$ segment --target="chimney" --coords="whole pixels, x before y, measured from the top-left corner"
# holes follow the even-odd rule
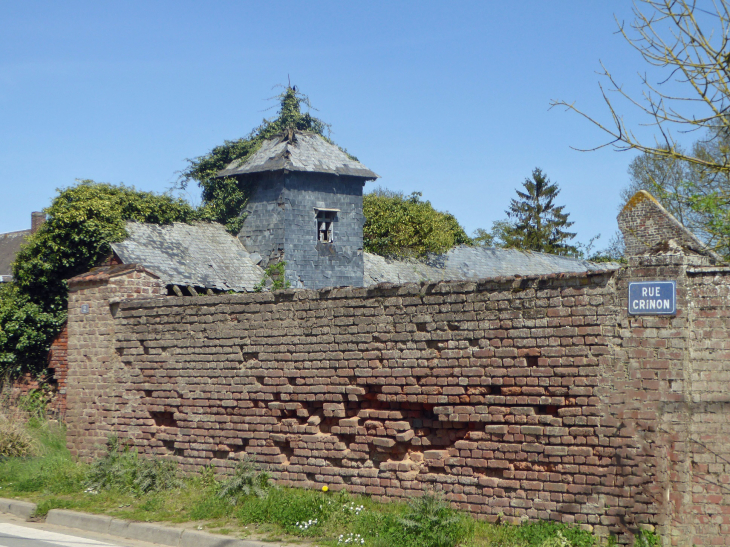
[[[35,234],[46,221],[46,214],[42,212],[32,212],[31,225],[31,234]]]

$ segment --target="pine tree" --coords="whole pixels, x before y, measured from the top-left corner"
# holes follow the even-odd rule
[[[503,237],[505,246],[526,250],[562,255],[576,256],[580,253],[575,246],[568,244],[577,234],[565,231],[574,224],[568,220],[568,213],[563,212],[564,206],[556,206],[554,202],[560,191],[557,184],[551,182],[539,168],[535,168],[532,173],[532,178],[527,178],[523,184],[525,191],[516,190],[520,199],[512,199],[509,208],[506,212],[510,220]]]

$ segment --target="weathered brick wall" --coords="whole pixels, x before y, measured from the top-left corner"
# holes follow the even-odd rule
[[[117,312],[119,301],[137,298],[150,298],[167,294],[166,288],[157,277],[137,265],[122,265],[99,268],[69,281],[68,326],[68,363],[66,404],[67,439],[73,453],[83,457],[105,445],[108,435],[113,432],[113,424],[105,418],[116,410],[107,402],[110,396],[117,395],[121,398],[134,400],[134,393],[125,393],[123,386],[118,384],[117,359],[115,353],[109,349],[114,344],[115,336],[114,316]]]
[[[688,230],[672,215],[648,192],[641,190],[629,199],[617,218],[619,227],[624,237],[625,249],[625,256],[630,257],[641,255],[651,250],[658,245],[673,240],[679,245],[717,258],[697,237]]]
[[[688,538],[695,545],[729,544],[730,516],[730,375],[730,268],[693,268],[689,267],[687,281],[687,326],[684,335],[688,346],[684,356],[683,374],[674,380],[664,406],[664,429],[671,432],[668,444],[671,461],[676,462],[671,479],[671,496],[675,514],[679,515],[674,531],[674,544],[684,545],[683,538]]]
[[[619,533],[625,542],[638,527],[655,527],[675,545],[730,544],[726,530],[728,474],[727,361],[728,273],[703,258],[673,255],[635,258],[620,272],[585,275],[501,278],[475,281],[203,297],[119,300],[120,287],[137,298],[136,285],[155,283],[142,271],[72,287],[69,311],[69,445],[82,458],[97,455],[110,431],[134,444],[142,453],[171,457],[192,472],[209,463],[224,471],[246,454],[269,466],[279,482],[296,486],[342,488],[387,499],[411,497],[429,489],[442,490],[453,505],[491,519],[547,518],[582,524],[601,534]],[[646,279],[677,279],[678,314],[674,317],[629,317],[626,312],[628,282]],[[90,303],[91,314],[79,312],[83,302]]]

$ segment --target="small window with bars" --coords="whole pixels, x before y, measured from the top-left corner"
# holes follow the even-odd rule
[[[333,243],[333,230],[336,217],[338,210],[326,210],[320,209],[316,211],[317,241],[324,243]]]

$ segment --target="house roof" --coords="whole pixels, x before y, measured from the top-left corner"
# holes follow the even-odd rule
[[[620,266],[614,263],[595,263],[588,261],[535,252],[480,247],[458,246],[441,255],[432,256],[425,260],[390,259],[369,253],[364,253],[365,265],[364,285],[367,286],[383,282],[399,283],[446,280],[460,280],[519,275],[544,275],[558,273],[578,273],[616,269]]]
[[[238,239],[227,233],[222,225],[211,223],[157,225],[129,222],[126,226],[129,236],[124,242],[111,244],[123,264],[139,264],[168,284],[212,288],[222,290],[251,291],[264,275],[263,269],[257,265],[261,259],[260,255],[248,253]],[[384,282],[399,283],[430,281],[476,279],[518,275],[545,275],[561,273],[581,273],[617,269],[620,265],[613,263],[599,263],[535,252],[480,247],[458,246],[441,255],[433,255],[424,260],[386,258],[369,253],[364,253],[364,287]]]
[[[283,170],[298,172],[326,173],[359,177],[367,179],[375,179],[379,176],[356,160],[351,158],[337,146],[327,141],[318,134],[309,132],[294,131],[263,141],[259,149],[243,162],[237,160],[231,163],[224,169],[218,172],[218,176],[231,176]]]
[[[23,230],[19,231],[0,234],[0,283],[12,280],[12,271],[11,266],[14,261],[16,256],[20,250],[20,246],[31,233],[31,230]]]
[[[248,253],[238,239],[228,233],[221,224],[207,223],[158,225],[132,222],[128,222],[126,226],[129,237],[122,242],[112,244],[113,250],[124,264],[141,264],[167,284],[200,287],[222,290],[251,291],[263,276],[263,269],[257,265],[260,257]]]

